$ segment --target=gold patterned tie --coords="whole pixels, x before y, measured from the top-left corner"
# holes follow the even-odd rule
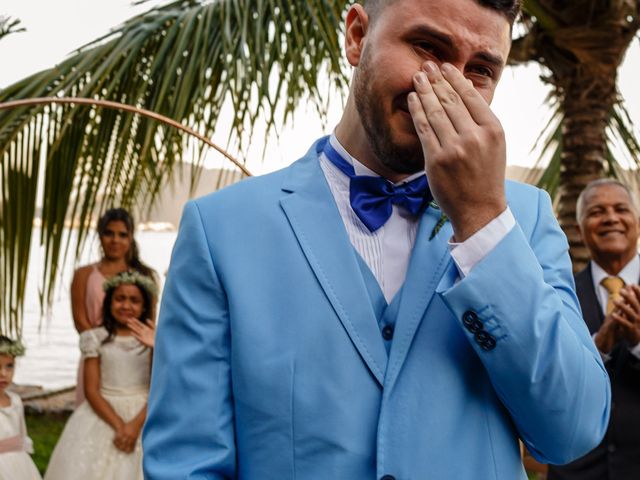
[[[609,294],[606,309],[606,315],[609,315],[615,308],[614,301],[621,299],[620,291],[625,284],[621,278],[616,276],[607,277],[600,282]]]

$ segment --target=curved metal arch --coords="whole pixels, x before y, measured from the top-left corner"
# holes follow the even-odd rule
[[[74,104],[94,106],[124,111],[144,116],[160,122],[175,128],[197,138],[220,153],[229,160],[247,176],[253,176],[250,171],[235,158],[225,150],[194,130],[181,124],[173,119],[149,110],[113,101],[91,99],[76,97],[34,97],[36,98],[23,99],[0,103],[0,110],[29,106],[56,104]]]

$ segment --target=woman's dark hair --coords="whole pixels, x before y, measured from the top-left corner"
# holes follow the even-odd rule
[[[107,227],[110,222],[119,221],[124,223],[132,239],[131,245],[127,257],[127,262],[130,268],[135,270],[145,275],[155,279],[155,274],[154,270],[142,262],[139,257],[139,249],[134,237],[134,223],[133,218],[129,212],[122,208],[113,208],[106,211],[100,218],[97,225],[97,231],[100,236],[105,235]]]
[[[111,305],[114,293],[117,288],[122,285],[130,285],[127,283],[121,283],[106,290],[103,305],[103,321],[102,325],[107,331],[109,335],[105,341],[106,342],[110,341],[115,334],[118,322],[113,316],[111,312]],[[146,289],[135,283],[129,284],[137,287],[141,294],[143,299],[143,308],[139,321],[146,324],[151,317],[152,313],[152,296]]]

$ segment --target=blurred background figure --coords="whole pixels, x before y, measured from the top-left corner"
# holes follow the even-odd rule
[[[130,325],[150,323],[151,308],[157,295],[157,286],[154,280],[135,271],[129,271],[114,275],[104,283],[105,297],[103,303],[103,326],[86,330],[80,336],[80,346],[84,362],[84,381],[86,401],[79,406],[69,419],[51,457],[45,476],[46,480],[142,480],[142,449],[140,434],[145,419],[150,377],[152,339],[146,344],[138,340]]]
[[[19,395],[6,389],[12,384],[15,368],[16,357],[23,355],[25,350],[21,342],[9,338],[0,334],[0,480],[41,480],[41,476],[29,454],[33,452],[33,445],[27,434],[22,401]]]
[[[549,466],[548,480],[636,480],[640,478],[640,289],[637,284],[640,278],[640,262],[637,249],[639,231],[638,208],[633,196],[625,185],[613,179],[601,179],[588,184],[577,201],[577,220],[583,240],[589,251],[591,260],[587,267],[576,276],[576,288],[585,321],[603,358],[612,383],[612,411],[607,433],[601,444],[587,455],[566,466]]]
[[[77,268],[72,281],[71,290],[71,301],[73,318],[76,329],[79,333],[102,325],[102,308],[104,297],[104,292],[102,288],[104,281],[119,273],[129,270],[134,270],[155,280],[155,272],[140,260],[138,247],[134,237],[134,221],[131,215],[127,210],[120,208],[114,208],[106,211],[99,219],[97,227],[103,257],[97,262]],[[83,379],[82,368],[83,362],[81,358],[78,372],[76,392],[76,407],[84,400]],[[155,302],[151,312],[151,320],[155,320]]]

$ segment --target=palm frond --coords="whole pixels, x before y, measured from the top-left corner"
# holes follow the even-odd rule
[[[633,122],[624,104],[620,101],[611,109],[608,124],[605,171],[614,178],[621,178],[636,189],[640,190],[640,183],[636,178],[637,171],[640,167],[640,143],[635,135]],[[562,112],[560,107],[557,103],[549,120],[538,138],[532,150],[540,150],[538,157],[526,181],[548,191],[552,198],[557,194],[560,178],[562,151]],[[539,169],[543,172],[538,176]]]
[[[547,123],[534,144],[532,151],[539,151],[539,155],[533,166],[529,175],[525,181],[532,183],[548,192],[552,198],[554,198],[558,188],[560,178],[562,146],[562,122],[563,116],[560,108],[557,104]]]
[[[20,27],[21,21],[18,19],[0,15],[0,39],[8,35],[14,33],[23,32],[27,29]]]
[[[211,1],[185,0],[168,2],[130,20],[108,34],[83,47],[53,69],[39,72],[0,91],[0,103],[32,97],[67,96],[109,100],[152,111],[188,125],[208,139],[215,136],[221,111],[229,104],[235,116],[224,128],[244,147],[258,118],[263,117],[270,129],[290,118],[299,104],[308,101],[321,115],[326,112],[327,100],[320,88],[328,78],[336,95],[341,95],[347,82],[344,65],[340,57],[339,35],[342,13],[347,2],[326,0],[293,1],[271,0]],[[19,332],[24,284],[35,210],[37,186],[42,183],[41,241],[45,250],[44,276],[41,280],[43,303],[51,300],[61,253],[71,246],[64,238],[65,226],[77,225],[76,254],[82,248],[92,216],[110,205],[148,207],[188,154],[197,168],[202,165],[207,146],[190,143],[182,134],[152,119],[126,113],[77,105],[53,105],[0,111],[0,157],[2,164],[0,218],[2,222],[0,280],[11,294],[0,300],[1,331]]]

